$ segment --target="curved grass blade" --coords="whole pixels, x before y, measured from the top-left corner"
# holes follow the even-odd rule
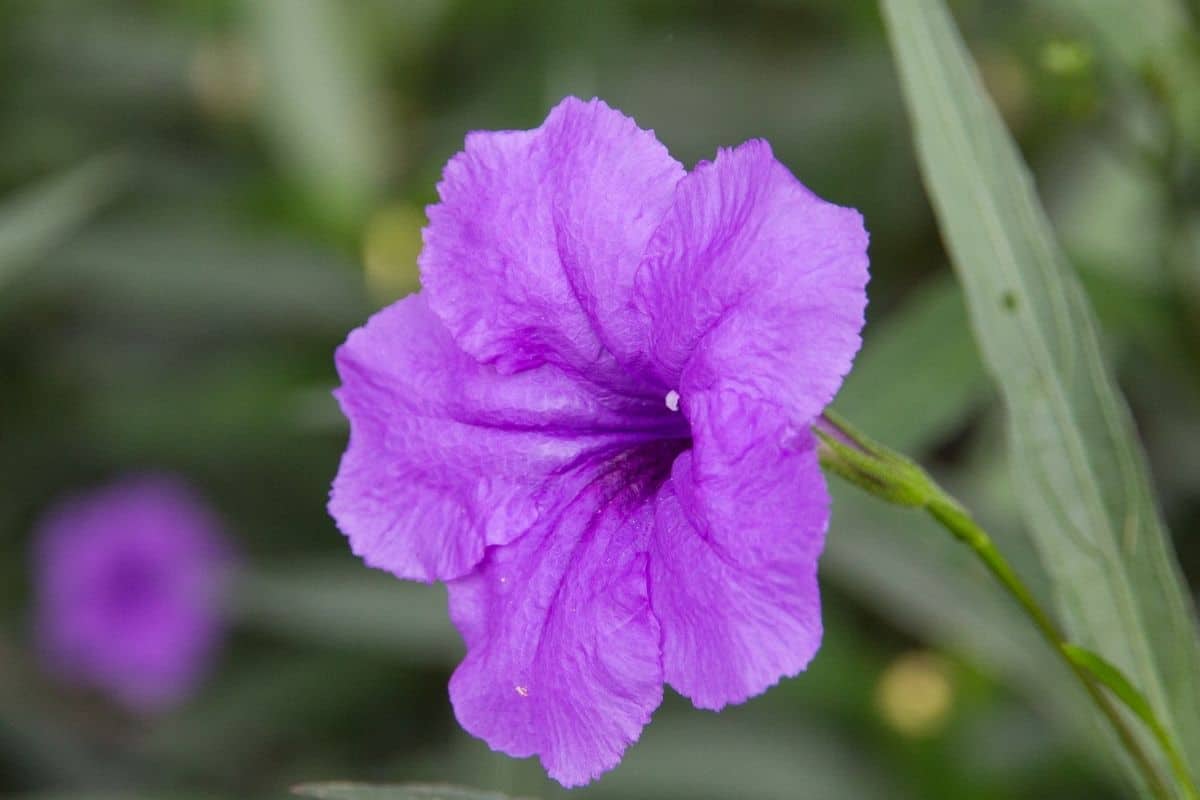
[[[1172,738],[1158,719],[1146,698],[1116,666],[1099,655],[1082,647],[1069,643],[1062,646],[1062,651],[1073,663],[1082,668],[1113,692],[1151,731],[1167,756],[1177,780],[1186,789],[1189,800],[1195,800],[1199,798],[1192,778]]]
[[[6,199],[0,205],[0,287],[16,276],[21,269],[30,265],[45,251],[62,241],[90,218],[94,212],[114,197],[127,182],[131,168],[128,158],[119,154],[100,155],[33,185]]]
[[[1200,763],[1200,648],[1194,614],[1157,509],[1129,413],[1105,365],[1092,310],[1056,242],[1020,154],[985,92],[942,0],[883,0],[883,9],[913,126],[924,179],[955,267],[965,290],[974,333],[1005,402],[1013,472],[1026,521],[1048,573],[1070,638],[1111,660],[1139,686],[1163,727],[1177,739],[1189,763]]]

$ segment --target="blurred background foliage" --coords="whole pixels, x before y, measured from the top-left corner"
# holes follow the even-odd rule
[[[816,193],[864,212],[872,238],[873,283],[865,350],[837,405],[869,433],[925,459],[978,513],[1027,575],[1040,574],[1010,495],[997,402],[981,365],[918,175],[892,63],[874,3],[837,0],[618,2],[482,0],[102,0],[8,0],[0,4],[0,793],[21,797],[283,797],[294,782],[328,779],[447,781],[545,798],[564,796],[535,763],[496,755],[456,727],[444,685],[462,650],[439,588],[402,584],[357,563],[322,508],[347,432],[332,400],[332,349],[374,309],[416,289],[420,229],[441,167],[471,128],[533,127],[563,94],[600,95],[650,128],[688,165],[724,146],[761,136]],[[1124,795],[1058,665],[980,568],[926,521],[838,488],[824,574],[826,645],[808,673],[717,716],[671,696],[620,768],[573,796],[601,798],[1116,798]],[[1061,238],[1087,286],[1153,465],[1159,497],[1194,588],[1200,573],[1200,211],[1195,33],[1186,6],[1150,27],[1141,49],[1088,0],[973,1],[953,6],[987,85],[1034,169]],[[208,496],[244,549],[245,572],[229,600],[235,631],[216,672],[190,704],[162,718],[137,719],[41,675],[30,646],[29,533],[40,511],[63,493],[146,467],[181,472]]]

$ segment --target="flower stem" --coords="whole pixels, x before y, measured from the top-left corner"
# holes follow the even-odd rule
[[[1020,605],[1052,648],[1067,665],[1107,720],[1142,774],[1155,797],[1170,800],[1172,795],[1142,744],[1112,700],[1089,674],[1067,655],[1063,648],[1067,643],[1064,635],[996,547],[990,537],[955,500],[941,491],[926,507],[927,511],[956,538],[972,549],[993,575]]]
[[[964,507],[931,478],[920,466],[863,435],[831,411],[826,411],[813,428],[821,441],[821,463],[825,468],[873,494],[894,504],[924,509],[957,539],[971,548],[992,574],[1018,603],[1053,650],[1066,664],[1106,719],[1143,777],[1153,796],[1162,800],[1172,800],[1173,794],[1126,717],[1095,676],[1070,656],[1068,642],[1058,626],[997,548],[989,535],[971,516]],[[1181,793],[1189,800],[1200,800],[1187,772],[1178,769]],[[1174,765],[1176,754],[1168,739],[1163,745]]]

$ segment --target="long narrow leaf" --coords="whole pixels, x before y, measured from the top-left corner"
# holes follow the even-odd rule
[[[296,3],[285,0],[245,2],[249,34],[262,58],[264,77],[263,123],[284,166],[309,194],[317,209],[334,223],[353,224],[373,200],[387,165],[372,96],[380,90],[375,84],[370,61],[352,35],[359,6],[323,0]]]
[[[47,178],[0,203],[0,286],[14,277],[20,269],[34,262],[42,252],[59,243],[87,220],[103,204],[114,197],[127,180],[130,166],[126,157],[109,154],[95,157],[59,174]]]
[[[1149,729],[1160,743],[1180,784],[1188,788],[1186,796],[1192,798],[1198,797],[1188,769],[1183,762],[1176,745],[1164,728],[1145,697],[1116,666],[1097,654],[1076,645],[1066,644],[1061,649],[1074,664],[1085,670],[1115,694]]]
[[[311,642],[353,647],[402,657],[412,663],[442,666],[455,663],[462,655],[461,640],[445,612],[445,594],[438,588],[394,580],[392,576],[358,566],[314,561],[303,564],[286,565],[267,571],[249,571],[240,578],[234,609],[242,623],[276,634]]]
[[[1104,363],[1092,311],[1056,242],[1019,153],[984,90],[949,15],[941,0],[882,0],[913,126],[924,178],[954,264],[965,289],[975,335],[1006,403],[1014,480],[1028,526],[1052,580],[1059,607],[1071,637],[1119,666],[1143,692],[1158,716],[1177,737],[1191,762],[1200,764],[1200,647],[1193,612],[1149,486],[1146,468],[1127,409]]]

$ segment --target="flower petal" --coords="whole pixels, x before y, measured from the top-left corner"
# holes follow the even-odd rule
[[[532,131],[476,132],[468,135],[465,150],[449,161],[438,189],[442,202],[427,209],[430,220],[419,265],[432,309],[443,319],[462,349],[508,373],[549,362],[562,365],[598,380],[625,378],[617,363],[645,346],[645,321],[628,306],[634,274],[646,244],[671,200],[674,187],[685,172],[653,135],[601,101],[583,102],[570,96],[553,109],[542,126]]]
[[[47,668],[69,680],[102,688],[135,712],[163,712],[187,699],[211,667],[225,629],[221,598],[233,554],[218,521],[197,494],[176,478],[165,475],[136,475],[64,501],[41,523],[34,547],[38,590],[36,633]]]
[[[338,350],[336,361],[343,386],[335,393],[351,425],[350,442],[334,482],[329,510],[355,550],[367,563],[406,578],[426,581],[459,577],[481,560],[486,545],[508,542],[528,529],[538,517],[544,494],[554,494],[546,479],[591,449],[636,435],[638,414],[645,416],[642,402],[587,391],[561,371],[549,366],[506,377],[462,352],[420,295],[413,295],[377,313]]]
[[[652,321],[650,368],[686,402],[689,394],[719,385],[770,400],[788,411],[794,421],[806,425],[832,400],[859,347],[867,278],[867,237],[857,212],[825,202],[806,189],[775,159],[767,142],[751,141],[735,149],[719,151],[715,162],[703,163],[679,183],[673,205],[653,237],[636,278],[635,302]]]
[[[656,499],[655,527],[650,559],[650,589],[654,612],[661,625],[665,681],[701,708],[718,709],[760,693],[784,676],[794,676],[804,669],[819,648],[822,634],[816,566],[828,518],[828,500],[818,501],[825,489],[811,448],[778,455],[773,468],[761,454],[743,459],[742,468],[770,468],[770,474],[695,478],[694,452],[683,453],[676,461],[672,480],[663,486]],[[747,558],[739,548],[728,546],[734,530],[752,531],[757,552]],[[717,526],[728,525],[740,512],[743,525],[714,535],[713,517]],[[754,530],[772,518],[776,521],[762,530]],[[768,548],[767,534],[776,537]],[[697,508],[697,497],[708,503]]]
[[[646,548],[653,514],[647,479],[613,461],[603,474],[573,478],[580,492],[550,520],[510,545],[491,549],[476,573],[449,584],[452,618],[465,638],[469,653],[450,681],[451,698],[461,725],[496,749],[518,758],[538,754],[549,775],[568,787],[584,783],[617,764],[627,745],[636,740],[663,696],[658,624],[650,610],[646,582]],[[650,465],[663,460],[653,453],[636,455]]]
[[[686,459],[676,459],[671,477],[684,512],[714,547],[745,564],[776,561],[784,551],[815,563],[823,549],[830,504],[827,487],[818,462],[815,437],[807,428],[794,424],[787,410],[729,388],[690,394],[685,409],[692,432],[692,448]]]

